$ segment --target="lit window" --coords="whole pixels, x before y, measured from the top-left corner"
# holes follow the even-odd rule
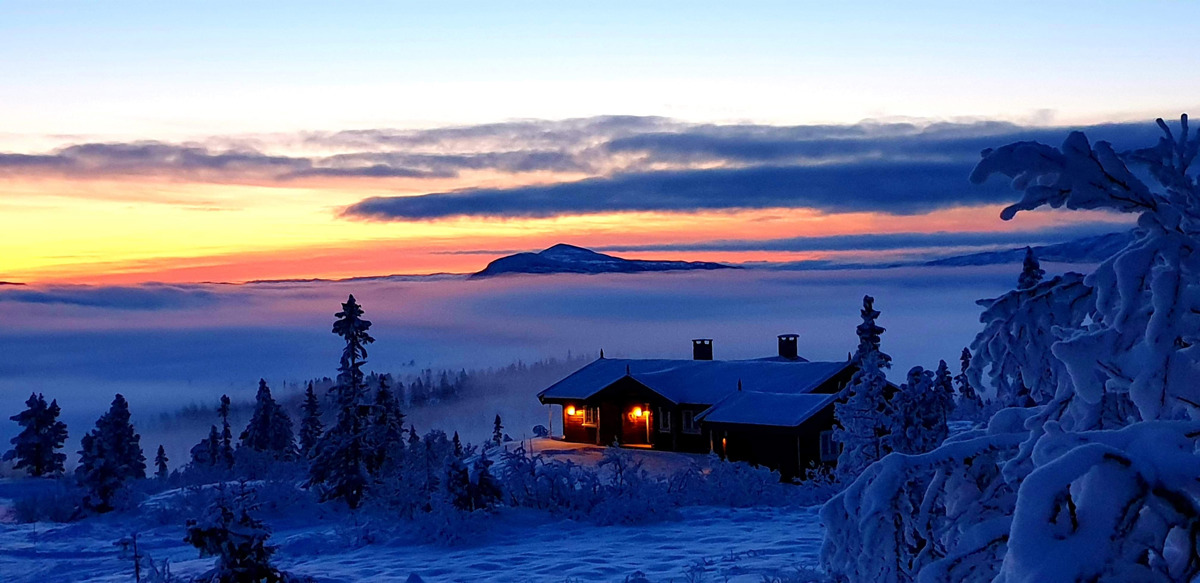
[[[658,427],[660,432],[670,432],[671,430],[670,410],[664,407],[659,407],[657,416],[658,418]]]
[[[820,458],[822,462],[830,462],[836,460],[840,452],[840,444],[834,439],[832,431],[823,431],[820,435]]]
[[[682,410],[682,429],[683,433],[698,434],[701,432],[700,426],[695,419],[695,412],[691,410]]]
[[[597,407],[585,407],[585,417],[584,424],[589,425],[596,425],[598,420],[599,408]]]

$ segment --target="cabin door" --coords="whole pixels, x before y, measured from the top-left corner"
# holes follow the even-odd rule
[[[645,445],[650,443],[650,424],[651,420],[650,407],[647,403],[634,403],[626,406],[621,416],[622,421],[621,444]]]

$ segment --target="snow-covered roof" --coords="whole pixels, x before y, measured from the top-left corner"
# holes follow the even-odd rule
[[[759,392],[797,394],[811,391],[848,366],[848,362],[779,361],[770,359],[721,361],[714,360],[598,359],[538,394],[541,399],[587,399],[621,379],[627,376],[674,403],[714,404],[738,389],[739,380],[745,390]]]
[[[836,394],[803,393],[795,394],[768,393],[753,391],[739,391],[729,396],[698,415],[696,420],[712,423],[722,423],[790,427],[797,427],[838,398]]]

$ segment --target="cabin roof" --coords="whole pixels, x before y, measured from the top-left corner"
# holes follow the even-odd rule
[[[746,390],[735,392],[698,415],[696,419],[702,422],[787,427],[797,427],[830,404],[837,398],[836,394],[801,393],[794,394],[770,393]]]
[[[745,390],[767,393],[797,394],[810,392],[848,366],[850,362],[834,362],[780,361],[769,359],[720,361],[710,360],[604,359],[598,359],[539,393],[539,399],[587,399],[627,376],[674,403],[702,404],[711,405],[737,391],[739,381]]]

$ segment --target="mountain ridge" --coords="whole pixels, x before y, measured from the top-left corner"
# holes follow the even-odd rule
[[[484,278],[512,274],[540,274],[573,273],[593,274],[606,273],[633,273],[696,270],[737,269],[741,267],[714,262],[628,259],[600,253],[578,246],[563,243],[559,243],[538,252],[523,252],[502,257],[492,261],[482,270],[471,275],[472,279]]]

